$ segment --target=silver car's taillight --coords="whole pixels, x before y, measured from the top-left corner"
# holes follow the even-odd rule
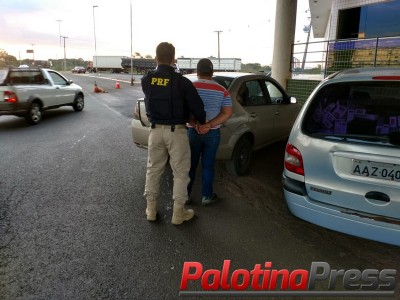
[[[133,114],[133,119],[140,120],[140,113],[139,102],[136,102],[136,103],[134,107]]]
[[[3,96],[4,101],[10,103],[14,103],[18,102],[18,100],[17,96],[14,92],[10,91],[4,91],[4,98]]]
[[[289,143],[286,146],[285,153],[285,157],[284,164],[286,169],[291,172],[304,176],[304,169],[302,156],[299,150],[295,147]]]

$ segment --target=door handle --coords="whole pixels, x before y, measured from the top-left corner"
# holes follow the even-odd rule
[[[277,111],[273,114],[275,115],[279,115],[280,113],[280,111]]]

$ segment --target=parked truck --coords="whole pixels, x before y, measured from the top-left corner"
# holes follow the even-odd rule
[[[102,72],[119,73],[128,72],[122,65],[122,59],[126,57],[123,56],[93,56],[92,68],[88,67],[88,72]]]
[[[130,72],[131,68],[131,64],[132,62],[133,69],[139,74],[143,74],[147,73],[147,71],[155,69],[157,65],[155,59],[138,58],[134,58],[124,57],[121,64],[123,69],[127,71],[128,72]]]
[[[63,106],[72,106],[75,111],[82,111],[84,107],[84,95],[81,87],[75,84],[56,71],[48,69],[20,67],[22,68],[11,68],[7,70],[3,80],[0,80],[0,115],[13,115],[25,118],[29,124],[36,125],[41,121],[43,111],[56,108]]]
[[[241,59],[235,58],[209,58],[213,64],[214,68],[214,71],[224,71],[237,72],[241,71]],[[177,64],[183,74],[188,74],[196,72],[197,64],[201,58],[177,58]]]
[[[124,57],[122,60],[122,67],[126,72],[130,72],[131,66],[131,62],[133,63],[133,67],[138,74],[145,74],[147,71],[155,69],[157,65],[155,59],[135,58]],[[214,66],[214,71],[224,71],[237,72],[241,71],[241,59],[235,58],[210,58]],[[178,58],[176,63],[174,67],[176,71],[185,74],[196,73],[197,63],[202,58]]]

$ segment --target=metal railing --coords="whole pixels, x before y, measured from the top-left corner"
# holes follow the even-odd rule
[[[400,66],[400,36],[394,37],[385,37],[365,39],[331,40],[316,42],[293,44],[292,59],[292,68],[293,78],[300,77],[313,77],[322,79],[327,76],[337,71],[345,69],[361,67],[389,67]]]

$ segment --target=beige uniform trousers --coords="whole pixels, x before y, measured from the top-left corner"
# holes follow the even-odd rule
[[[188,197],[187,187],[189,182],[190,156],[190,146],[189,146],[187,130],[185,125],[175,125],[175,129],[172,133],[170,125],[156,125],[156,128],[151,128],[148,142],[148,157],[145,188],[145,193],[146,199],[152,201],[156,200],[159,193],[160,183],[160,179],[165,169],[169,157],[170,159],[170,164],[173,174],[173,200],[179,204],[183,204],[187,201]]]

